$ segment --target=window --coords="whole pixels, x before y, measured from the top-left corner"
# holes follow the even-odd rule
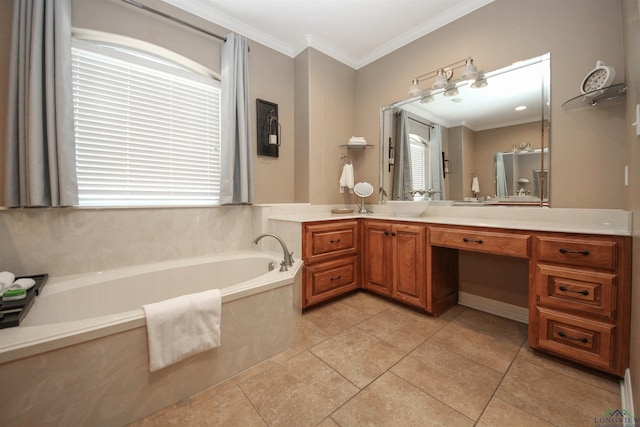
[[[74,39],[72,50],[72,69],[75,139],[79,201],[80,206],[210,205],[219,202],[220,174],[220,82],[210,77],[204,76],[169,60],[124,46]]]
[[[425,139],[415,134],[409,134],[410,148],[411,163],[412,179],[412,190],[427,190],[427,174],[428,162],[427,164],[428,143]]]

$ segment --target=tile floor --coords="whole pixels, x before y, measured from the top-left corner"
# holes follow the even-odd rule
[[[457,305],[439,318],[429,317],[365,293],[357,293],[304,314],[295,342],[292,348],[218,385],[138,421],[130,425],[135,427],[176,425],[185,426],[322,426],[594,426],[594,418],[621,405],[619,382],[529,351],[526,343],[527,325]]]

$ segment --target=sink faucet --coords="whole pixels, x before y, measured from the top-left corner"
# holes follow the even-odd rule
[[[277,239],[281,246],[282,246],[284,258],[282,262],[281,261],[281,266],[280,271],[286,271],[289,269],[286,267],[291,267],[294,261],[293,256],[293,252],[289,252],[287,247],[283,240],[280,237],[273,233],[263,233],[254,239],[252,242],[255,245],[257,245],[259,241],[263,238],[268,236]]]

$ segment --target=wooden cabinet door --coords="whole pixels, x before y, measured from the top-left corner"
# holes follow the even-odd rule
[[[426,306],[426,236],[425,227],[421,225],[401,224],[391,225],[392,256],[393,270],[392,296],[402,302],[423,308]]]
[[[364,274],[364,288],[374,292],[389,296],[391,295],[392,287],[392,265],[391,254],[390,225],[382,221],[365,221],[363,229],[363,239],[364,253],[362,258]]]

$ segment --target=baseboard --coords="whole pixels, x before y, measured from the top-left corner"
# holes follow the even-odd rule
[[[621,397],[621,407],[624,412],[622,412],[629,415],[625,417],[624,426],[636,426],[633,398],[632,391],[630,369],[626,368],[624,378],[620,381]]]
[[[487,298],[464,292],[458,292],[458,304],[464,306],[476,309],[523,323],[528,324],[528,310],[527,308],[505,303]]]

